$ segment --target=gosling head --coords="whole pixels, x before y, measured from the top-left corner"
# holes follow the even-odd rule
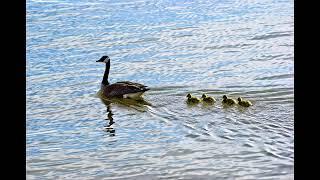
[[[207,96],[208,95],[204,94],[203,93],[202,98],[206,98]]]
[[[242,100],[242,98],[240,97],[237,99],[240,103]]]
[[[227,96],[225,95],[223,95],[223,99],[226,100],[227,98]]]
[[[98,60],[95,62],[102,62],[106,63],[110,62],[110,58],[107,56],[103,56]]]
[[[191,94],[190,93],[186,95],[188,96],[185,97],[191,98]]]

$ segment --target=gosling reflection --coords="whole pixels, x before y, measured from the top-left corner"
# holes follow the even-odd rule
[[[111,110],[110,105],[110,103],[107,107],[107,113],[108,111],[107,118],[108,119],[104,119],[108,121],[109,119],[109,122],[105,127],[106,132],[109,132],[111,136],[115,136],[115,129],[111,126],[115,123],[112,116],[114,115]]]

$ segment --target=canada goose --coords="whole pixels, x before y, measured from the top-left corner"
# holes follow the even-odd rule
[[[233,99],[228,98],[226,95],[223,95],[223,99],[222,103],[229,105],[237,104],[235,103],[237,102]]]
[[[106,63],[106,66],[103,78],[101,85],[101,90],[104,96],[107,97],[116,97],[127,98],[131,98],[135,99],[136,98],[140,98],[141,96],[144,92],[149,90],[149,88],[147,88],[147,86],[137,83],[126,81],[117,82],[112,84],[109,84],[108,78],[110,67],[110,58],[107,56],[103,56],[98,60],[95,62],[102,62]]]
[[[200,99],[196,97],[191,96],[191,94],[187,94],[186,98],[187,97],[188,98],[187,101],[189,103],[199,103],[200,101]]]
[[[238,99],[238,104],[242,106],[247,107],[252,106],[252,103],[250,101],[246,100],[242,100],[242,99],[240,96]]]
[[[217,101],[212,97],[209,96],[205,94],[202,95],[202,100],[207,103],[213,103]]]

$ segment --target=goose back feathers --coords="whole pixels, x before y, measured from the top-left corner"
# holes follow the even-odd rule
[[[149,90],[149,88],[147,88],[147,86],[137,83],[126,81],[120,81],[122,82],[117,82],[113,84],[107,85],[103,85],[102,87],[103,95],[107,97],[132,97],[141,96],[144,92]]]

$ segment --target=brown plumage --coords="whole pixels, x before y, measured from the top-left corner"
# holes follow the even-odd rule
[[[137,83],[130,82],[126,82],[122,81],[123,82],[117,82],[113,84],[107,85],[102,87],[102,91],[104,96],[109,97],[122,97],[129,94],[140,93],[142,94],[144,92],[148,90],[147,86]],[[138,94],[136,95],[139,96]]]

